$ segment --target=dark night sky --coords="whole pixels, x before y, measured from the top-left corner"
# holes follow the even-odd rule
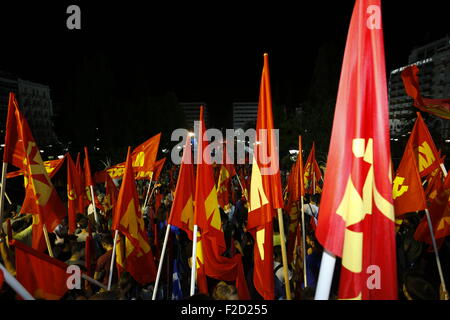
[[[0,70],[12,72],[22,78],[50,85],[53,99],[57,102],[67,80],[73,75],[83,58],[100,52],[106,56],[122,90],[128,90],[144,79],[155,89],[173,89],[181,101],[206,101],[217,121],[212,125],[221,126],[226,124],[219,120],[233,101],[257,101],[264,52],[269,51],[272,87],[277,85],[290,87],[295,93],[295,99],[302,101],[308,91],[317,51],[321,44],[332,40],[343,51],[354,0],[328,1],[299,1],[283,3],[279,1],[265,4],[231,2],[186,2],[150,1],[145,7],[142,1],[78,1],[74,0],[42,3],[15,2],[6,6],[3,0],[0,6],[0,37],[1,41]],[[383,4],[386,56],[388,70],[405,65],[411,48],[450,34],[446,1],[434,0],[415,2],[403,0],[383,0]],[[66,9],[69,4],[79,4],[82,12],[82,31],[69,31],[66,27]]]

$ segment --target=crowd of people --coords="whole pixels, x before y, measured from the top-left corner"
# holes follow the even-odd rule
[[[76,220],[77,230],[72,234],[68,234],[68,222],[65,218],[53,232],[49,232],[49,239],[55,258],[69,265],[77,265],[103,286],[85,280],[81,289],[68,290],[62,300],[109,300],[114,299],[151,300],[155,283],[140,285],[127,271],[119,272],[114,266],[111,289],[107,291],[113,248],[113,235],[111,231],[112,210],[103,211],[97,207],[98,222],[96,221],[92,203],[85,214],[78,214]],[[397,251],[399,291],[399,298],[405,300],[440,299],[439,283],[434,255],[429,246],[414,239],[413,234],[421,218],[420,214],[415,213],[406,216],[397,231]],[[192,253],[192,242],[183,230],[172,227],[165,256],[156,298],[160,300],[165,299],[202,299],[233,300],[238,299],[235,283],[208,278],[209,295],[199,293],[189,296],[190,280],[190,260]],[[305,196],[303,205],[306,241],[304,250],[301,239],[295,238],[294,254],[288,273],[293,300],[313,300],[319,273],[323,249],[315,237],[315,227],[317,226],[320,203],[320,194]],[[249,292],[253,301],[262,299],[253,284],[253,248],[255,240],[246,228],[249,207],[235,176],[231,184],[233,194],[225,210],[220,208],[223,232],[227,248],[222,256],[231,257],[237,254],[241,255]],[[148,205],[143,211],[144,220],[156,266],[158,265],[168,218],[173,200],[174,177],[168,174],[177,170],[166,168],[162,173]],[[20,206],[12,204],[5,211],[6,215],[0,235],[0,239],[5,239],[9,222],[13,238],[31,247],[33,215],[18,214]],[[274,219],[274,263],[275,299],[286,299],[286,286],[284,278],[278,219]],[[14,276],[14,250],[8,246],[7,241],[0,241],[1,261]],[[445,275],[450,273],[450,242],[448,237],[441,245],[441,258]],[[340,264],[337,263],[330,295],[330,299],[336,299],[338,294]],[[143,205],[147,188],[154,188],[148,181],[140,180],[137,185],[138,195]],[[6,283],[0,291],[0,299],[14,299],[15,293]],[[93,248],[91,264],[86,263],[86,240],[88,236],[92,238]],[[292,217],[285,212],[284,217],[284,233],[288,236]],[[105,191],[102,185],[96,185],[96,193],[100,202],[105,201]],[[306,263],[303,262],[303,249],[306,255]],[[299,210],[297,223],[301,227]],[[177,284],[173,283],[175,272]]]

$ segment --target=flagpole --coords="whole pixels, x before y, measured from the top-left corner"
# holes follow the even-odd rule
[[[152,181],[152,179],[150,179],[149,182],[149,186],[147,190],[146,196],[144,202],[143,209],[145,209],[149,195]]]
[[[197,252],[196,251],[197,241],[197,237],[198,225],[196,224],[194,225],[193,236],[193,246],[192,250],[191,267],[191,279],[190,294],[191,296],[195,294],[195,290],[196,272],[196,256]]]
[[[83,273],[82,272],[81,277],[84,279],[89,282],[91,282],[91,283],[96,285],[106,290],[107,289],[107,285],[106,287],[105,285]]]
[[[447,178],[448,173],[446,169],[444,164],[442,163],[441,162],[440,166],[443,172],[445,178],[446,176]]]
[[[301,196],[301,209],[302,229],[302,250],[303,256],[304,284],[305,289],[308,285],[307,284],[307,274],[306,255],[306,228],[305,224],[304,207],[304,198],[305,197]]]
[[[289,277],[288,270],[288,266],[287,255],[285,238],[284,229],[284,225],[282,209],[278,207],[278,215],[279,229],[281,246],[282,252],[283,270],[285,283],[286,295],[287,300],[291,300],[291,294]]]
[[[6,282],[11,288],[25,300],[35,300],[35,299],[23,286],[20,282],[18,282],[16,278],[12,276],[4,266],[0,263],[0,270],[3,274]]]
[[[152,300],[156,300],[156,296],[160,278],[161,272],[165,254],[166,247],[168,240],[171,225],[169,224],[167,224],[166,232],[163,245],[162,250],[160,257],[157,274],[153,292],[152,296]]]
[[[323,252],[321,263],[316,291],[314,299],[317,300],[329,300],[329,296],[331,288],[334,271],[336,259],[336,257],[325,249]]]
[[[244,189],[240,180],[239,175],[236,174],[237,179],[241,188],[243,194],[247,202],[248,202],[247,194],[246,193]]]
[[[92,203],[94,211],[94,214],[95,220],[97,224],[98,225],[99,225],[99,221],[98,216],[96,209],[95,200],[95,195],[94,190],[92,185],[91,184],[90,188]]]
[[[431,236],[432,243],[435,254],[436,260],[437,265],[441,283],[442,288],[444,293],[446,297],[448,297],[448,293],[446,287],[444,278],[443,274],[440,260],[435,237],[433,230],[430,214],[428,209],[426,207],[425,211],[429,228]]]
[[[7,169],[8,164],[5,162],[3,162],[2,171],[1,183],[0,196],[0,226],[2,225],[3,221],[4,202],[5,192],[6,175]]]
[[[47,229],[45,223],[43,225],[43,230],[46,243],[47,247],[50,257],[54,257],[52,249],[49,238]]]
[[[113,250],[111,262],[108,283],[107,291],[110,291],[111,287],[113,272],[114,265],[116,252],[116,245],[118,237],[118,230],[116,230],[115,233],[114,241],[113,246]]]

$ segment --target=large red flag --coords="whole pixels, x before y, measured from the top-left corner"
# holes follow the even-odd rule
[[[277,137],[273,123],[272,104],[270,84],[268,54],[264,54],[264,65],[261,80],[256,129],[256,141],[254,147],[252,173],[250,189],[250,204],[247,229],[251,230],[255,238],[254,253],[254,268],[253,279],[255,287],[261,296],[267,300],[274,300],[273,245],[273,218],[276,213],[275,209],[283,208],[282,189],[279,168]]]
[[[192,160],[191,145],[190,139],[188,137],[187,139],[179,171],[174,198],[171,209],[170,215],[168,221],[169,224],[177,227],[185,231],[191,240],[193,239],[194,215],[194,202],[195,184],[194,165]]]
[[[440,155],[434,143],[430,133],[420,113],[418,112],[416,121],[414,127],[407,144],[412,147],[415,156],[419,171],[420,176],[423,177],[427,176],[432,173],[435,169],[440,167],[441,162]]]
[[[346,45],[328,157],[328,164],[325,178],[316,236],[325,249],[337,256],[342,257],[342,263],[339,293],[339,299],[397,299],[395,221],[392,194],[392,180],[387,90],[381,10],[381,0],[356,0]],[[376,271],[376,283],[370,277]]]
[[[165,157],[155,162],[154,167],[152,170],[153,174],[152,175],[152,180],[154,181],[158,181],[162,170],[164,166],[166,159]]]
[[[78,191],[82,193],[82,195],[78,200],[78,209],[80,213],[84,213],[84,211],[88,202],[85,189],[85,176],[84,171],[81,164],[80,153],[77,153],[77,156],[75,165],[76,171],[80,181],[81,181],[81,185],[79,186],[80,190]]]
[[[139,204],[129,147],[126,163],[125,171],[117,202],[117,206],[114,211],[114,215],[111,229],[119,231],[126,236],[125,245],[125,252],[120,252],[121,246],[117,246],[117,262],[120,267],[126,269],[133,277],[137,281],[142,284],[148,284],[156,279],[156,270],[153,257]],[[124,257],[125,261],[120,258]]]
[[[417,65],[413,65],[406,68],[401,74],[402,79],[404,84],[406,93],[412,98],[414,99],[413,105],[419,109],[423,111],[444,119],[450,120],[450,99],[431,99],[422,97],[420,90],[419,79],[418,75],[419,69]]]
[[[33,230],[33,248],[41,251],[45,250],[45,244],[43,234],[44,224],[49,231],[53,231],[67,213],[66,209],[59,197],[48,175],[43,163],[40,153],[27,122],[20,111],[17,101],[14,94],[10,93],[6,126],[5,146],[3,158],[4,162],[14,165],[25,172],[25,198],[20,212],[26,214],[30,213],[34,215]]]
[[[155,164],[161,136],[161,132],[146,141],[134,149],[131,154],[133,168],[136,173],[136,179],[149,179],[154,169]]]
[[[395,211],[395,215],[399,216],[407,213],[424,210],[426,207],[426,200],[419,173],[415,157],[414,156],[414,152],[409,144],[408,144],[406,148],[395,178],[393,182],[393,195]]]
[[[39,299],[54,300],[58,300],[68,291],[67,280],[70,274],[66,272],[69,265],[31,248],[18,241],[13,240],[11,245],[15,247],[16,275],[17,279],[34,298]]]

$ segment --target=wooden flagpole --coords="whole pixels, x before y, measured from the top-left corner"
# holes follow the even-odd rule
[[[247,202],[248,202],[248,198],[244,188],[243,187],[238,174],[236,174],[237,179],[240,186],[243,194]]]
[[[285,283],[286,295],[287,300],[291,300],[292,299],[291,294],[289,277],[288,270],[288,264],[287,257],[286,244],[284,230],[284,225],[282,209],[278,207],[278,216],[279,228],[281,247],[282,251],[283,271]]]
[[[50,257],[54,257],[54,256],[50,242],[47,229],[45,223],[43,225],[43,230],[46,243],[47,247]]]
[[[2,225],[3,221],[4,202],[6,182],[6,176],[7,168],[8,164],[5,162],[3,162],[2,171],[1,183],[0,194],[0,226]]]

